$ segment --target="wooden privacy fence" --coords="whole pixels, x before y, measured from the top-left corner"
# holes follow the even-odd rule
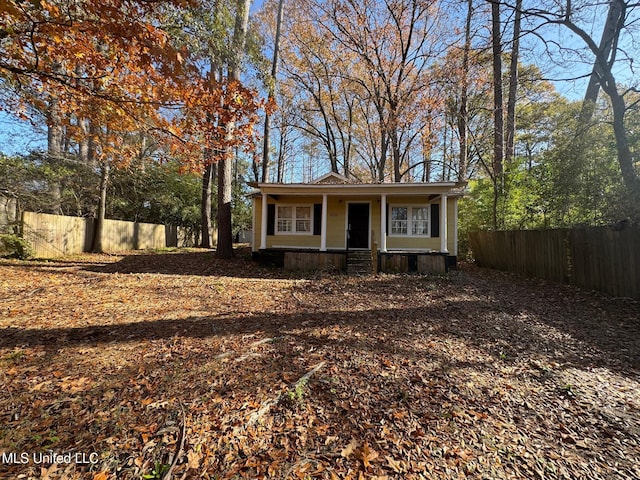
[[[493,268],[570,284],[587,289],[601,291],[613,296],[640,299],[640,228],[636,226],[626,226],[620,230],[607,227],[543,230],[475,232],[470,234],[470,242],[474,257],[479,266]]]
[[[36,257],[49,258],[91,251],[95,228],[95,219],[28,212],[24,212],[22,216],[22,224],[23,236],[30,244]],[[144,223],[129,222],[114,220],[105,220],[102,239],[103,249],[107,252],[113,252],[140,249],[150,249],[177,246],[181,244],[180,239],[183,233],[179,227]]]

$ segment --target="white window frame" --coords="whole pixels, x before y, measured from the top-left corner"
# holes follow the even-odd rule
[[[387,221],[389,222],[389,226],[387,235],[390,237],[405,238],[409,237],[420,238],[431,238],[431,204],[389,204],[389,213]],[[393,208],[407,208],[407,234],[397,233],[393,233]],[[427,209],[427,224],[426,228],[427,232],[426,234],[413,234],[413,221],[414,223],[413,212],[414,209],[423,209]]]
[[[276,206],[276,210],[274,234],[277,235],[305,235],[312,236],[314,228],[314,208],[313,204],[298,204],[278,203]],[[292,227],[292,231],[281,231],[279,228],[279,215],[280,207],[287,207],[292,209],[292,218],[291,216]],[[310,209],[309,226],[309,231],[297,231],[297,225],[296,210],[301,207]]]

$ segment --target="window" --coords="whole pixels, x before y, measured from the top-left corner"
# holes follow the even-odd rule
[[[311,231],[311,207],[303,206],[296,207],[296,232],[303,232],[307,233]]]
[[[428,225],[428,215],[429,209],[426,207],[413,207],[411,211],[412,212],[411,235],[420,235],[424,236],[429,234]]]
[[[407,235],[408,211],[408,207],[392,207],[391,214],[392,223],[391,228],[391,235]]]
[[[312,218],[312,206],[284,206],[280,205],[277,206],[276,233],[307,234],[311,234]]]
[[[293,211],[292,207],[283,207],[279,206],[277,210],[278,214],[277,227],[277,232],[291,232],[293,224],[292,220],[293,218]]]
[[[390,234],[401,236],[429,236],[429,220],[430,206],[391,206],[391,217]]]

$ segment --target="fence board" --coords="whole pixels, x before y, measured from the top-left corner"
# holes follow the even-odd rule
[[[585,289],[601,291],[614,296],[640,299],[640,227],[628,225],[625,229],[615,230],[609,227],[600,227],[550,230],[475,232],[470,235],[471,247],[476,261],[479,266],[511,271],[517,273],[575,285]]]
[[[51,258],[91,251],[95,225],[95,220],[91,218],[74,217],[30,212],[24,212],[22,216],[22,224],[23,236],[29,243],[34,251],[34,256],[42,258]],[[162,248],[179,244],[178,231],[176,227],[153,224],[120,221],[107,219],[104,224],[103,231],[103,249],[108,252],[114,252],[130,250]]]
[[[23,212],[22,220],[23,238],[31,245],[35,257],[50,258],[79,253],[89,250],[93,235],[93,220],[88,218],[74,217],[28,212]]]

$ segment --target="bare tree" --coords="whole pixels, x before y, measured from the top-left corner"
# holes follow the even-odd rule
[[[500,4],[498,0],[489,0],[491,4],[491,28],[492,50],[493,80],[493,90],[494,94],[493,101],[494,123],[493,148],[492,178],[494,187],[493,206],[493,219],[492,221],[494,230],[498,227],[498,202],[502,191],[504,148],[504,128],[503,97],[502,74],[502,44],[501,31]]]
[[[284,13],[284,0],[279,0],[278,7],[276,25],[276,31],[274,43],[274,48],[272,62],[271,74],[268,87],[269,91],[269,101],[274,101],[277,82],[278,61],[280,46],[281,31]],[[269,178],[269,161],[270,141],[271,119],[271,114],[267,111],[265,115],[264,127],[263,144],[262,173],[262,182],[267,182]]]
[[[631,65],[633,60],[623,48],[624,40],[631,40],[631,27],[639,21],[640,3],[633,1],[611,0],[601,41],[597,42],[589,30],[592,22],[583,20],[597,18],[602,14],[600,5],[588,3],[577,3],[567,0],[565,2],[552,4],[547,8],[543,5],[523,9],[523,14],[543,26],[559,26],[565,28],[581,41],[593,58],[591,77],[585,100],[588,106],[597,94],[597,84],[610,99],[612,110],[612,121],[616,144],[617,156],[623,180],[632,204],[637,208],[640,203],[640,181],[629,142],[628,131],[625,124],[625,116],[629,107],[625,99],[632,92],[638,92],[638,85],[632,85],[625,89],[618,84],[616,77],[624,60]],[[586,113],[583,118],[591,118]],[[516,8],[512,4],[508,8]]]
[[[516,105],[518,85],[518,70],[520,42],[522,10],[522,0],[516,0],[513,28],[509,73],[509,85],[507,107],[505,149],[505,163],[509,166],[514,155],[516,124]]]
[[[471,28],[473,12],[473,0],[467,0],[467,10],[465,24],[465,37],[464,41],[461,77],[460,104],[457,119],[457,124],[459,139],[459,154],[458,177],[458,181],[465,181],[467,176],[468,154],[468,141],[467,137],[468,123],[468,108],[469,86],[469,69],[471,46]]]

